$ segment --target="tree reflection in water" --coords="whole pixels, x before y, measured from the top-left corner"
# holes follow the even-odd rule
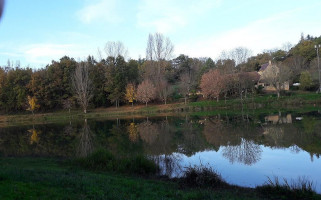
[[[127,131],[129,135],[129,140],[134,143],[138,141],[139,137],[136,124],[133,122],[131,122],[127,128]]]
[[[222,152],[224,157],[228,159],[231,163],[237,162],[242,163],[246,165],[250,165],[254,164],[260,160],[262,151],[260,145],[254,143],[254,141],[248,140],[247,140],[243,138],[241,140],[241,144],[239,145],[230,145],[223,147],[223,148]]]
[[[87,122],[87,119],[85,119],[84,125],[80,132],[78,137],[79,139],[79,143],[76,150],[76,156],[79,157],[86,157],[93,152],[93,135]]]
[[[152,158],[156,164],[160,167],[160,174],[169,177],[176,177],[180,175],[181,172],[182,174],[182,168],[180,164],[182,159],[181,156],[181,154],[175,153],[174,153],[170,155],[165,155],[153,156]]]
[[[41,131],[35,129],[33,125],[33,128],[27,131],[30,133],[31,133],[30,138],[30,142],[31,146],[33,144],[37,144],[39,141],[39,134],[41,134]]]
[[[220,116],[216,117],[209,118],[205,120],[204,134],[208,142],[213,145],[218,149],[222,148],[222,152],[224,157],[228,159],[232,163],[239,162],[247,165],[251,165],[255,163],[261,159],[262,150],[260,146],[254,142],[264,133],[262,128],[253,127],[247,122],[242,121],[240,124],[233,124],[229,123],[229,119],[224,121]]]
[[[141,123],[137,125],[137,129],[140,135],[140,137],[142,140],[150,145],[152,145],[156,140],[159,134],[159,130],[157,126],[158,125],[151,122],[147,119],[146,121]]]

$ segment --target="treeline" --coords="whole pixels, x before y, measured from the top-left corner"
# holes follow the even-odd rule
[[[58,61],[54,61],[42,69],[33,70],[29,67],[23,68],[18,64],[9,63],[0,68],[0,108],[2,113],[6,113],[26,110],[31,105],[29,100],[33,98],[41,111],[47,111],[65,108],[69,109],[80,105],[75,88],[75,70],[83,63],[87,69],[90,85],[89,108],[117,106],[138,101],[146,104],[151,101],[162,103],[181,101],[191,99],[195,100],[203,97],[207,98],[232,97],[241,96],[258,91],[254,86],[257,77],[252,73],[259,70],[261,65],[271,61],[280,63],[290,69],[291,73],[290,81],[299,82],[303,73],[310,81],[305,89],[315,89],[318,85],[317,65],[316,52],[314,45],[321,44],[321,37],[302,37],[298,44],[292,47],[286,44],[283,49],[269,50],[252,57],[250,50],[241,47],[221,54],[220,58],[214,61],[210,58],[191,58],[186,55],[181,55],[172,59],[174,46],[169,39],[160,34],[149,34],[146,51],[146,58],[136,60],[127,58],[127,50],[121,42],[108,42],[104,49],[104,56],[100,51],[97,59],[90,55],[85,61],[76,61],[72,58],[65,56]],[[219,92],[215,89],[206,94],[205,79],[208,85],[222,86]],[[217,81],[209,77],[209,73],[219,74]],[[223,80],[230,87],[222,87]]]

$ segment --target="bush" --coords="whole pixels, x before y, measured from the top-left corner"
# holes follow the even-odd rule
[[[85,158],[75,160],[75,164],[77,164],[86,169],[93,170],[103,171],[118,172],[129,174],[146,175],[156,174],[159,170],[158,166],[151,160],[141,155],[129,157],[120,157],[118,158],[109,152],[103,149],[97,151]]]
[[[314,185],[312,181],[310,181],[304,177],[303,178],[299,177],[298,180],[294,181],[293,180],[290,184],[286,179],[282,179],[284,183],[280,183],[279,178],[275,176],[274,180],[268,177],[268,180],[265,185],[256,187],[258,188],[256,189],[263,194],[268,195],[273,198],[273,196],[278,198],[282,196],[286,199],[316,199],[318,198],[316,193],[314,190]]]
[[[220,174],[219,174],[210,167],[202,166],[199,167],[195,166],[193,167],[187,167],[186,171],[185,171],[183,176],[180,180],[182,184],[191,187],[220,187],[229,185],[222,179],[222,178]]]

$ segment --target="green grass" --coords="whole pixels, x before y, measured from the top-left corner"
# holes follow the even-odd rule
[[[287,190],[281,193],[279,186],[271,184],[267,187],[255,189],[245,188],[234,186],[230,186],[223,181],[217,173],[207,169],[196,169],[192,168],[188,170],[184,179],[173,181],[166,179],[148,179],[133,175],[126,175],[107,171],[100,171],[84,170],[78,167],[70,166],[70,162],[60,160],[40,158],[0,158],[0,199],[187,199],[289,199],[320,199],[320,196],[310,191],[304,194]],[[187,178],[190,184],[186,184]],[[195,180],[197,185],[193,185]],[[308,181],[306,187],[309,188]],[[196,172],[197,176],[194,176]]]
[[[231,189],[221,190],[199,189],[181,189],[178,183],[173,182],[140,178],[140,177],[120,175],[108,172],[96,172],[81,170],[64,164],[60,161],[40,158],[0,158],[0,199],[187,199],[257,199],[257,194],[245,189]]]
[[[75,110],[70,113],[66,111],[58,111],[51,113],[38,114],[34,116],[30,114],[26,115],[27,114],[8,115],[0,116],[0,126],[18,125],[25,124],[50,123],[57,123],[61,122],[82,120],[84,119],[111,118],[126,117],[142,115],[146,116],[169,115],[191,114],[194,115],[204,115],[204,112],[210,113],[214,111],[220,113],[224,113],[229,112],[235,114],[241,114],[244,110],[257,112],[258,109],[262,113],[271,113],[268,111],[288,111],[309,108],[309,110],[318,110],[321,106],[321,94],[311,93],[303,93],[297,92],[295,93],[290,93],[277,99],[276,95],[271,95],[253,96],[253,98],[250,96],[246,99],[242,101],[239,98],[227,100],[225,104],[224,98],[219,101],[202,101],[189,103],[185,106],[183,103],[177,104],[170,104],[166,106],[161,105],[150,105],[146,107],[144,106],[134,110],[128,107],[121,107],[117,109],[94,109],[85,114],[80,110]]]
[[[273,181],[269,176],[266,184],[262,186],[257,187],[257,190],[261,193],[269,196],[276,199],[291,199],[295,200],[310,199],[320,199],[320,196],[316,195],[315,191],[314,193],[315,188],[314,183],[305,178],[298,178],[298,180],[290,182],[289,184],[289,180],[283,179],[283,183],[281,183],[278,177],[275,177]]]

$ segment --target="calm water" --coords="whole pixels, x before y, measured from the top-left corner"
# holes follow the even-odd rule
[[[252,187],[263,184],[270,177],[276,176],[289,180],[304,177],[316,183],[316,190],[321,194],[321,161],[319,157],[321,152],[321,114],[317,112],[302,114],[293,114],[281,113],[273,115],[250,116],[252,115],[234,116],[221,115],[206,117],[166,117],[102,120],[88,120],[88,122],[69,122],[58,124],[32,125],[26,126],[0,128],[0,155],[20,157],[28,156],[55,157],[71,158],[76,157],[85,157],[97,149],[105,148],[117,155],[144,154],[161,166],[162,173],[172,177],[181,176],[183,170],[189,166],[209,166],[219,172],[226,181],[233,184]]]

